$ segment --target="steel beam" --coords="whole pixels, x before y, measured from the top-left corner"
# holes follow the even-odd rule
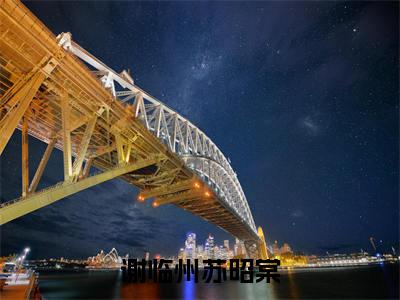
[[[122,139],[120,133],[115,133],[115,142],[117,150],[118,160],[118,164],[121,165],[124,163],[125,163],[125,156],[123,140]]]
[[[194,182],[192,178],[188,180],[180,181],[180,182],[166,186],[163,186],[151,189],[146,190],[142,190],[139,195],[140,200],[143,200],[154,197],[158,197],[183,191],[195,187],[193,186]]]
[[[32,194],[24,198],[20,198],[10,202],[10,204],[3,205],[0,209],[0,225],[2,225],[17,218],[39,209],[78,192],[130,172],[155,164],[161,160],[160,156],[155,156],[140,161],[110,170],[100,174],[83,179],[77,182],[63,182],[63,183],[49,188],[37,193]]]
[[[46,77],[42,72],[38,72],[25,81],[15,86],[10,93],[4,96],[11,94],[11,98],[7,101],[15,104],[11,107],[10,107],[6,114],[3,118],[0,123],[0,156],[12,135],[15,129],[18,125],[25,112],[29,106],[32,100],[40,86]]]
[[[61,108],[62,120],[63,142],[63,152],[64,174],[64,181],[70,181],[72,177],[72,156],[70,128],[70,108],[69,103],[68,94],[64,93],[61,97]]]
[[[181,202],[187,202],[195,200],[206,199],[207,196],[205,196],[203,191],[200,191],[191,189],[191,190],[186,191],[181,193],[176,193],[171,195],[158,198],[157,197],[155,201],[158,205],[156,206],[170,203]]]
[[[82,172],[82,178],[85,178],[89,176],[91,165],[92,167],[93,158],[89,158],[86,162],[84,168]]]
[[[129,163],[130,157],[131,155],[132,145],[130,142],[127,146],[126,144],[126,151],[124,155],[124,159],[125,163]]]
[[[29,183],[29,159],[28,150],[29,152],[28,145],[28,119],[27,117],[23,117],[22,124],[22,129],[21,133],[22,139],[22,166],[21,164],[22,170],[22,197],[26,197],[28,195]]]
[[[82,166],[83,163],[87,153],[87,151],[93,131],[94,130],[97,119],[97,115],[96,115],[87,123],[85,131],[81,142],[79,151],[72,168],[72,175],[74,180],[77,180],[81,172]]]
[[[29,187],[29,193],[31,193],[35,192],[39,183],[43,173],[51,154],[57,140],[56,138],[52,138],[47,146],[44,154],[41,160]]]
[[[259,225],[257,233],[260,239],[258,247],[260,257],[263,259],[268,259],[269,257],[266,245],[266,243],[263,231],[261,227]]]

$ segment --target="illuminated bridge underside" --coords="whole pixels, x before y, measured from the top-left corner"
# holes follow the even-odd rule
[[[258,247],[263,240],[259,236],[245,196],[236,175],[229,162],[218,148],[205,134],[186,119],[135,85],[128,72],[115,72],[71,40],[69,32],[56,37],[20,2],[12,0],[0,0],[0,155],[17,127],[22,133],[22,197],[1,205],[0,211],[0,225],[81,190],[118,176],[140,188],[139,200],[154,199],[153,206],[170,203],[182,208],[220,227],[240,239]],[[37,188],[53,148],[63,151],[64,161],[64,181],[53,187],[37,192]],[[28,134],[48,144],[33,179],[29,179],[28,146]],[[92,166],[103,172],[94,176],[90,170]],[[26,205],[29,201],[35,205]]]

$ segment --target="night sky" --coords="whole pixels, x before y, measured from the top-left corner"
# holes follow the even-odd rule
[[[366,250],[372,252],[368,237],[375,237],[380,251],[399,247],[398,156],[399,10],[399,3],[347,2],[219,2],[215,3],[167,2],[80,2],[26,2],[27,6],[56,34],[70,31],[75,41],[118,72],[129,67],[137,84],[188,118],[208,135],[230,159],[245,192],[256,223],[262,226],[268,241],[288,242],[295,251],[318,254]],[[120,180],[113,180],[1,226],[1,254],[20,251],[26,244],[32,247],[31,257],[86,257],[115,246],[121,254],[130,253],[138,256],[147,251],[169,255],[176,255],[188,232],[195,231],[201,243],[211,231],[220,245],[225,238],[234,239],[214,226],[173,206],[166,206],[153,209],[150,205],[136,202],[137,189]],[[21,188],[20,163],[20,133],[16,131],[1,158],[1,199],[7,201],[19,196]],[[55,151],[44,174],[42,187],[62,180],[62,152]],[[33,175],[46,145],[31,138],[30,143],[31,171]]]

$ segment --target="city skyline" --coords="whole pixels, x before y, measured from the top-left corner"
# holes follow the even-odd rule
[[[346,252],[369,248],[369,237],[375,237],[377,246],[387,249],[398,246],[398,118],[396,57],[398,46],[396,42],[396,4],[387,5],[372,3],[234,3],[227,8],[220,3],[174,3],[42,3],[26,2],[27,6],[55,33],[71,32],[77,42],[117,70],[130,68],[135,82],[190,119],[211,137],[230,160],[242,185],[257,225],[262,225],[269,247],[277,240],[283,241],[306,253]],[[22,244],[31,246],[33,257],[66,256],[85,257],[101,248],[122,247],[121,252],[134,251],[142,254],[145,250],[172,253],[184,234],[190,229],[202,236],[213,231],[217,240],[228,240],[231,236],[212,225],[171,205],[154,208],[149,204],[136,201],[138,190],[117,179],[66,199],[2,226],[1,254],[17,252]],[[1,202],[20,197],[20,133],[16,131],[1,159]],[[43,178],[43,183],[54,184],[62,177],[62,170],[49,168]],[[45,145],[29,137],[31,156],[42,155]],[[53,166],[62,164],[62,154],[56,151],[48,163]],[[97,12],[89,20],[99,28],[94,36],[92,28],[88,28],[87,11]],[[286,35],[276,35],[273,29],[280,29]],[[283,13],[288,16],[287,20],[276,19]]]

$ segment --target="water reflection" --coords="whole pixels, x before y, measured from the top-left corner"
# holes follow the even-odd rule
[[[120,298],[125,299],[160,299],[160,288],[162,288],[162,286],[151,282],[148,282],[144,283],[124,283],[121,285],[120,294],[119,293]]]
[[[182,283],[183,291],[183,299],[185,300],[189,300],[196,299],[196,295],[195,282],[191,280],[192,281],[185,281]]]
[[[198,299],[271,299],[329,298],[399,298],[399,269],[397,265],[373,266],[354,268],[336,268],[313,270],[298,270],[280,271],[281,277],[281,283],[272,282],[268,285],[265,281],[258,283],[242,283],[228,280],[221,283],[205,283],[201,280],[197,284],[193,281],[187,282],[183,279],[181,283],[154,283],[150,281],[143,283],[126,283],[122,281],[120,272],[116,271],[51,272],[41,272],[39,278],[39,286],[43,299],[92,299],[96,298],[111,299],[182,299],[187,300]]]
[[[299,297],[299,293],[297,285],[294,279],[293,270],[289,269],[287,271],[288,284],[289,286],[290,295],[292,299],[298,299]]]

